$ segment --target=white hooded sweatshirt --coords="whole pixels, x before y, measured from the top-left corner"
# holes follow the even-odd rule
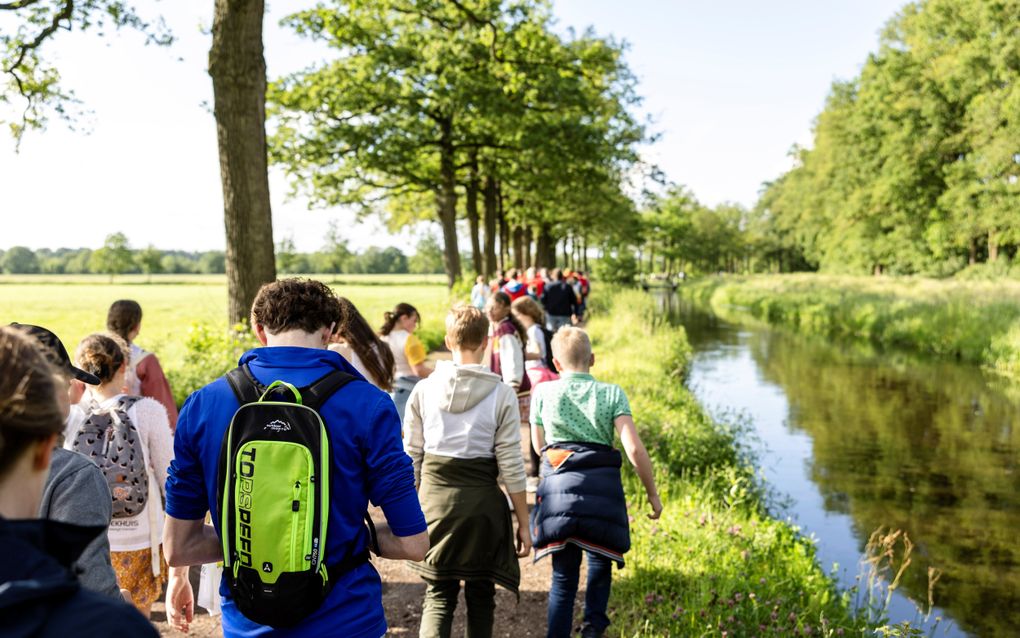
[[[416,484],[420,483],[422,459],[425,453],[461,459],[495,458],[503,481],[510,493],[525,491],[526,482],[521,445],[520,416],[516,393],[486,366],[478,364],[459,365],[449,361],[440,361],[431,375],[417,384],[409,397],[403,425],[405,450],[412,457]]]

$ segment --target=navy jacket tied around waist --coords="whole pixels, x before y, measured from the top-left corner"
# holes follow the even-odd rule
[[[621,453],[612,447],[593,443],[564,442],[548,446],[543,450],[542,479],[536,494],[536,505],[531,514],[531,532],[535,549],[535,561],[561,549],[568,543],[573,543],[584,549],[598,553],[617,562],[622,569],[624,563],[623,554],[630,549],[629,523],[620,472],[622,461]]]

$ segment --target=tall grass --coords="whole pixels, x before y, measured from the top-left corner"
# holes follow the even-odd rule
[[[625,472],[625,483],[632,519],[632,547],[625,570],[617,572],[611,603],[614,635],[635,636],[873,635],[876,624],[855,608],[853,592],[840,591],[816,561],[813,545],[792,526],[770,516],[749,454],[741,447],[742,430],[713,422],[684,386],[681,379],[690,354],[683,329],[666,324],[655,317],[652,298],[637,292],[628,291],[597,299],[589,327],[597,359],[593,372],[598,378],[620,384],[628,394],[639,430],[652,456],[665,508],[659,521],[648,521],[643,489],[633,472]]]
[[[714,311],[729,315],[745,313],[765,322],[787,326],[803,332],[867,341],[880,346],[901,348],[926,354],[978,364],[1005,375],[1020,377],[1020,282],[1006,280],[992,281],[935,280],[919,278],[870,278],[811,274],[708,278],[683,286],[680,294],[711,306]]]

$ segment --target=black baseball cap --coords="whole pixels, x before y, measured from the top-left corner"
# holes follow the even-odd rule
[[[12,327],[22,330],[37,340],[43,347],[43,351],[50,363],[65,371],[71,376],[89,385],[101,385],[101,380],[96,376],[72,365],[69,355],[59,338],[52,332],[40,326],[12,323]]]

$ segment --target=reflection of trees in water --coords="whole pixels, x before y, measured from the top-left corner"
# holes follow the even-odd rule
[[[880,526],[904,529],[916,544],[913,563],[901,584],[914,600],[926,600],[928,564],[945,571],[936,589],[935,603],[950,611],[962,627],[981,636],[1015,635],[1020,624],[1020,548],[1016,542],[1020,523],[1020,475],[1016,472],[1020,433],[1013,426],[1020,421],[1020,406],[992,388],[976,369],[944,363],[896,362],[894,355],[881,358],[847,354],[826,344],[772,331],[759,331],[751,337],[750,350],[766,378],[780,385],[788,398],[792,423],[813,437],[812,479],[819,485],[827,508],[852,515],[862,546],[869,533]]]

